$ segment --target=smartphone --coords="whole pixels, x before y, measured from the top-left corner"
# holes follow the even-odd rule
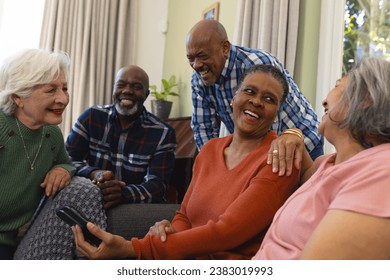
[[[85,240],[97,247],[100,245],[101,241],[100,239],[89,232],[87,228],[87,223],[88,221],[80,212],[73,208],[69,206],[64,206],[64,207],[57,209],[56,213],[59,218],[60,218],[70,226],[79,225],[82,230]]]

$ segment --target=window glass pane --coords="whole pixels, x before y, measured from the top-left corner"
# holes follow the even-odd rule
[[[381,56],[390,59],[390,0],[346,0],[345,11],[344,47],[343,60],[343,75],[355,64],[360,61],[363,57],[372,56]]]
[[[5,58],[16,51],[27,48],[38,48],[42,23],[45,0],[0,0],[0,62]]]

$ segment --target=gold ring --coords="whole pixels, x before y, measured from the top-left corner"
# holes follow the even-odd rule
[[[276,150],[273,150],[273,155],[276,156],[278,155],[278,150],[274,149]]]

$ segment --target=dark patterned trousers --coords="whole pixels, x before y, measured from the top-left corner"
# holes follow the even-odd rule
[[[25,235],[22,239],[14,255],[14,259],[46,260],[74,259],[82,256],[75,251],[74,237],[70,226],[57,217],[56,210],[64,206],[71,206],[80,212],[89,220],[101,228],[106,230],[106,215],[102,205],[102,196],[99,188],[93,184],[89,179],[75,176],[72,180],[71,184],[62,190],[53,198],[48,198],[34,219],[30,227]]]

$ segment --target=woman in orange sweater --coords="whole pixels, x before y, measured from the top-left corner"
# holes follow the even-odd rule
[[[222,138],[215,138],[206,143],[197,157],[194,166],[193,177],[180,209],[171,223],[165,220],[156,224],[143,239],[134,238],[127,240],[122,237],[106,232],[89,222],[88,230],[103,241],[98,248],[86,242],[79,226],[73,228],[77,249],[88,258],[95,259],[131,258],[152,259],[250,259],[257,251],[275,213],[294,190],[299,171],[294,170],[291,175],[281,177],[273,173],[270,165],[267,165],[267,153],[276,135],[270,128],[277,115],[279,107],[288,92],[288,84],[279,70],[269,65],[257,65],[246,72],[231,105],[233,109],[235,130],[233,135]],[[291,130],[286,133],[294,133],[302,139],[301,131]]]

